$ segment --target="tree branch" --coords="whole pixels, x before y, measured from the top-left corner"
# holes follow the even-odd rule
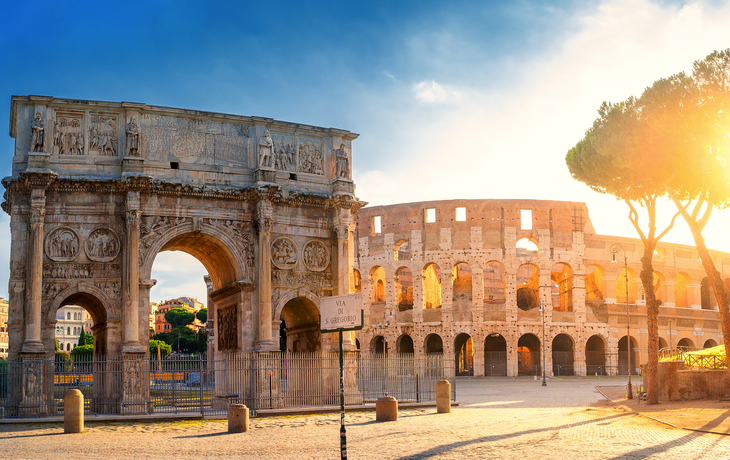
[[[634,206],[629,199],[623,199],[630,208],[629,216],[628,217],[637,232],[642,240],[642,242],[646,243],[647,239],[639,225],[638,218],[638,214]]]

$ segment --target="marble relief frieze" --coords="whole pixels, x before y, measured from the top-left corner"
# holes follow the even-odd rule
[[[116,156],[118,151],[118,118],[116,114],[93,113],[90,116],[89,131],[88,135],[89,143],[89,155]]]
[[[84,116],[83,112],[65,111],[60,110],[56,112],[54,123],[52,153],[60,155],[82,155],[85,153],[84,120]]]

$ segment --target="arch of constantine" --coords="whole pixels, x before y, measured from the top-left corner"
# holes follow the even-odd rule
[[[639,271],[643,247],[640,240],[595,234],[585,203],[533,200],[450,200],[363,208],[356,216],[357,230],[356,288],[362,290],[366,304],[364,329],[356,334],[359,347],[378,352],[397,351],[422,355],[439,352],[455,360],[457,375],[502,375],[539,374],[544,361],[547,374],[575,375],[628,373],[628,354],[631,349],[631,372],[647,360],[648,332]],[[662,304],[659,315],[660,347],[704,348],[724,343],[715,299],[696,251],[689,246],[661,242],[654,257],[655,291]],[[712,252],[727,284],[730,280],[730,254]],[[623,250],[628,258],[628,280],[624,273]],[[619,249],[615,264],[612,247]]]
[[[283,122],[267,118],[249,117],[150,106],[145,104],[84,101],[32,96],[12,97],[10,134],[15,140],[12,175],[2,181],[7,191],[3,208],[11,217],[11,265],[9,287],[9,358],[22,366],[23,383],[11,387],[10,405],[18,410],[48,406],[48,372],[43,363],[54,355],[55,311],[67,304],[82,306],[92,315],[96,357],[120,359],[122,384],[102,389],[98,398],[130,407],[149,387],[136,368],[149,353],[149,292],[155,282],[150,275],[157,253],[175,249],[195,256],[207,269],[210,279],[216,355],[247,351],[278,351],[280,330],[287,331],[288,350],[312,351],[330,347],[329,339],[319,335],[318,306],[320,297],[349,293],[354,256],[352,215],[364,204],[355,198],[351,172],[351,143],[359,135],[343,130]]]

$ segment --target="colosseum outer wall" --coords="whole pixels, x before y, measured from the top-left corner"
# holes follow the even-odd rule
[[[456,361],[458,373],[476,375],[511,375],[540,373],[543,360],[547,374],[627,373],[627,316],[630,326],[633,371],[647,359],[646,309],[641,296],[640,268],[641,242],[634,239],[595,235],[585,203],[535,200],[455,200],[366,207],[356,214],[356,256],[355,289],[364,292],[365,326],[356,336],[361,350],[412,352],[418,357],[434,351]],[[658,247],[654,262],[656,294],[664,302],[660,310],[660,346],[701,347],[722,343],[718,313],[704,280],[705,275],[694,247],[663,243]],[[618,244],[625,250],[628,262],[628,292],[626,296],[622,251],[614,264],[611,245]],[[725,279],[730,270],[730,254],[714,253]]]

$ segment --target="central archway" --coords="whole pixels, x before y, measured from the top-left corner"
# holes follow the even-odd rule
[[[281,312],[280,318],[282,322],[282,330],[285,332],[286,342],[285,348],[281,351],[294,352],[312,352],[322,350],[322,338],[319,325],[319,311],[316,305],[309,299],[305,297],[298,297],[288,301],[284,306]]]

